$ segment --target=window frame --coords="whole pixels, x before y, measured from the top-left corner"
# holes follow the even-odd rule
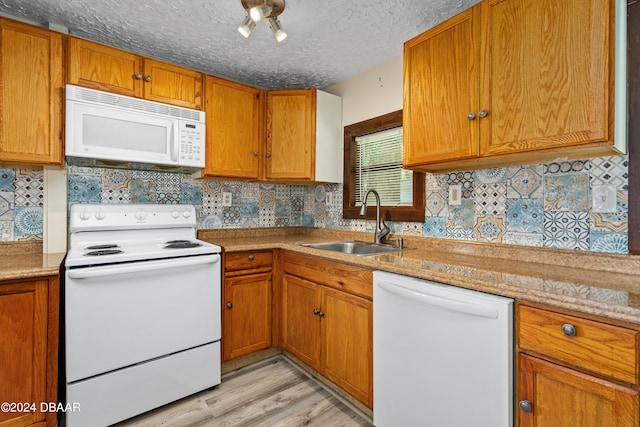
[[[375,203],[370,199],[368,200],[366,217],[360,216],[360,207],[356,205],[355,183],[357,158],[355,144],[355,137],[385,130],[403,125],[403,110],[398,110],[393,112],[353,124],[344,127],[343,207],[343,218],[350,219],[366,219],[375,218]],[[381,206],[381,218],[387,221],[419,222],[424,223],[425,219],[425,172],[413,171],[413,206]]]

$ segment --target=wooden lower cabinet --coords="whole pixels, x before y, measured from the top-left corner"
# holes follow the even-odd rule
[[[638,357],[639,333],[635,326],[614,324],[595,318],[586,318],[572,312],[518,304],[516,315],[517,323],[518,363],[516,408],[517,426],[522,427],[638,427],[640,423],[640,402],[638,392],[639,361]]]
[[[57,401],[58,302],[58,278],[0,283],[0,329],[2,338],[0,342],[0,402],[12,405],[0,411],[0,427],[34,426],[54,426],[56,422],[56,412],[42,411],[42,404]]]
[[[371,274],[369,270],[321,259],[292,254],[284,254],[284,274],[282,284],[282,347],[287,351],[371,409],[373,404],[372,356],[372,323],[373,315],[371,298],[356,295],[350,291],[349,278],[353,276],[354,288],[358,291],[362,291],[361,281],[371,280]],[[334,282],[342,288],[338,290],[325,282]],[[338,273],[353,269],[352,275]],[[306,271],[316,273],[300,277]],[[328,275],[331,270],[334,274]]]
[[[518,427],[571,427],[575,426],[586,427],[638,427],[639,420],[638,392],[632,388],[627,387],[525,354],[519,354],[518,396],[520,408],[518,416]],[[528,403],[531,409],[528,413],[521,408]]]
[[[323,287],[322,309],[325,315],[321,320],[321,344],[320,372],[328,379],[371,408],[372,402],[372,324],[373,315],[372,301],[343,292]]]
[[[320,326],[319,308],[320,304],[320,286],[314,283],[285,273],[283,278],[282,330],[282,347],[303,362],[315,370],[319,370],[319,356],[320,342],[319,338]]]
[[[222,349],[224,362],[262,350],[272,346],[272,251],[262,251],[260,252],[242,252],[225,255],[225,274],[222,305],[223,321]]]

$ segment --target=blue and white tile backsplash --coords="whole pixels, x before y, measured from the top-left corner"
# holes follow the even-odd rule
[[[35,240],[42,240],[43,228],[43,197],[44,193],[43,172],[39,170],[15,169],[6,169],[0,168],[0,241]]]
[[[389,223],[393,232],[410,235],[611,253],[627,253],[628,225],[628,156],[611,156],[599,158],[467,171],[427,174],[425,223]],[[68,203],[180,203],[196,205],[199,215],[198,219],[200,228],[235,228],[304,226],[362,231],[373,231],[373,221],[342,219],[342,185],[333,184],[310,186],[215,180],[193,180],[188,175],[160,172],[68,166]],[[19,169],[0,169],[0,241],[42,239],[42,172]],[[591,188],[595,185],[613,185],[617,193],[617,212],[609,214],[591,212]],[[448,186],[456,184],[462,187],[462,204],[455,206],[448,205]],[[225,202],[224,193],[231,193],[231,202]]]

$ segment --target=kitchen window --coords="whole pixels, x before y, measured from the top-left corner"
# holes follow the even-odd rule
[[[345,218],[363,218],[358,214],[366,191],[373,188],[380,194],[383,219],[390,221],[403,221],[424,222],[425,177],[423,173],[402,169],[402,110],[344,127],[345,156],[344,173],[344,196],[343,209]],[[376,206],[371,197],[367,202],[370,207]]]

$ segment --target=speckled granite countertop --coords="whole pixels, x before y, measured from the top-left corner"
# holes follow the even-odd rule
[[[218,230],[199,230],[199,238],[220,245],[228,252],[267,249],[284,249],[341,261],[369,268],[392,272],[510,297],[523,301],[536,302],[633,323],[640,324],[640,256],[599,254],[595,253],[449,240],[404,236],[405,246],[415,248],[398,253],[373,256],[357,256],[304,247],[300,243],[347,240],[373,241],[373,233],[301,228]]]
[[[4,243],[0,244],[0,282],[5,281],[50,276],[54,276],[59,274],[59,268],[66,253],[42,254],[42,243],[23,242],[16,243]]]

